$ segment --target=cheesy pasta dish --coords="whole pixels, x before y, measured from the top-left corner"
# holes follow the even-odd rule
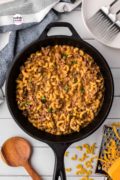
[[[56,45],[42,48],[35,53],[31,54],[28,58],[20,68],[20,73],[16,81],[16,100],[19,108],[28,119],[29,122],[35,127],[43,131],[56,135],[62,135],[69,134],[75,132],[79,132],[82,128],[86,126],[93,121],[95,117],[98,113],[101,107],[104,97],[104,80],[99,67],[95,62],[93,58],[82,50],[76,47],[65,45]]]

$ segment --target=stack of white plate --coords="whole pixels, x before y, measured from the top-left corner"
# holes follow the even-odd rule
[[[96,34],[93,33],[91,28],[89,27],[88,22],[87,24],[89,18],[95,14],[100,8],[106,4],[109,4],[113,1],[111,0],[83,0],[82,3],[82,14],[84,21],[85,24],[87,28],[91,33],[96,40],[97,38],[97,40],[105,45],[109,46],[110,47],[120,49],[120,33],[118,34],[114,40],[107,42],[103,39],[102,39]]]

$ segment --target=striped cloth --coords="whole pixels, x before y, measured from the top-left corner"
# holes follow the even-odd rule
[[[16,54],[19,52],[27,45],[38,38],[46,26],[51,22],[55,21],[59,18],[59,14],[65,12],[69,12],[71,11],[78,6],[81,2],[81,0],[0,0],[0,89],[3,85],[5,80],[6,74],[8,67]],[[2,91],[0,91],[0,104],[2,100],[3,99],[2,95]]]

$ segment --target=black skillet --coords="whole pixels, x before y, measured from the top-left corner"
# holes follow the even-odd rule
[[[64,167],[64,154],[67,148],[73,143],[77,141],[79,141],[85,138],[91,134],[96,130],[99,128],[106,118],[110,110],[113,101],[114,89],[113,78],[109,67],[107,63],[103,57],[96,49],[86,42],[82,40],[71,24],[63,22],[56,22],[48,25],[38,40],[32,43],[23,50],[21,52],[14,60],[10,69],[7,77],[6,88],[6,95],[8,107],[13,117],[18,125],[28,134],[36,139],[37,139],[46,143],[53,149],[55,156],[55,166],[54,171],[53,180],[58,180],[60,176],[62,180],[66,180],[66,177]],[[96,117],[93,122],[86,127],[82,129],[79,133],[74,133],[69,135],[63,136],[57,136],[46,133],[36,129],[36,128],[32,126],[32,124],[28,122],[27,118],[25,118],[22,114],[22,112],[18,109],[16,101],[16,83],[15,81],[18,76],[20,72],[20,67],[31,53],[35,52],[41,48],[50,45],[56,45],[54,44],[64,45],[62,44],[69,45],[70,45],[78,47],[84,50],[84,51],[92,56],[100,68],[103,76],[105,80],[105,95],[103,104],[101,109]],[[51,27],[65,27],[69,28],[73,35],[69,36],[63,35],[50,36],[46,35]]]

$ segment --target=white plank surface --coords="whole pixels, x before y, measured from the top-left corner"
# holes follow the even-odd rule
[[[71,23],[83,39],[92,39],[92,37],[91,33],[88,32],[84,24],[84,23],[83,19],[81,15],[81,11],[79,10],[75,11],[74,11],[68,14],[67,13],[62,15],[59,21],[62,22],[62,21]]]
[[[21,177],[17,176],[15,176],[9,177],[11,176],[4,177],[6,176],[1,176],[0,179],[5,180],[9,180],[7,179],[12,180],[30,180],[32,179],[28,176],[19,176]],[[76,180],[80,180],[80,177],[76,177],[72,176],[74,177],[69,177],[68,175],[67,180],[74,180],[72,179]],[[93,175],[93,177],[90,178],[93,178],[95,180],[103,180],[106,178],[102,177],[96,177],[96,179]],[[51,176],[47,177],[43,176],[43,180],[52,180],[52,176],[50,177]]]
[[[4,104],[0,106],[0,119],[1,123],[0,130],[0,146],[2,146],[3,142],[8,138],[12,136],[21,136],[27,138],[31,143],[33,147],[33,153],[32,157],[31,162],[36,170],[43,176],[43,180],[51,180],[52,178],[53,171],[54,165],[54,155],[52,151],[46,144],[32,138],[22,131],[15,122],[12,118],[9,112],[7,107],[6,102]],[[82,38],[97,48],[102,54],[106,59],[111,68],[112,73],[114,78],[115,88],[115,93],[114,102],[111,110],[107,120],[106,120],[104,124],[107,124],[111,122],[119,121],[120,117],[120,109],[119,111],[120,103],[120,50],[115,50],[107,47],[94,40],[91,35],[86,29],[83,22],[81,15],[81,13],[78,8],[77,11],[74,11],[68,14],[63,14],[60,19],[59,21],[66,21],[72,23],[75,28]],[[9,167],[0,160],[0,180],[29,180],[31,179],[27,174],[24,169],[20,167],[18,168]],[[96,154],[98,154],[101,141],[102,137],[103,128],[103,124],[95,133],[80,142],[75,143],[67,150],[70,152],[70,156],[75,153],[79,156],[81,156],[80,152],[77,151],[75,147],[76,145],[80,145],[84,143],[97,143],[98,148],[96,152]],[[72,166],[72,172],[68,174],[67,179],[70,180],[78,180],[81,178],[77,176],[75,176],[75,167],[77,162],[71,162],[70,158],[65,158],[65,166],[68,167]],[[59,28],[55,30],[51,30],[50,34],[58,34],[62,33],[61,29]],[[96,180],[103,180],[106,178],[99,176],[101,175],[93,175],[93,179]],[[68,33],[66,30],[62,31],[66,34]],[[95,168],[95,163],[94,165],[94,170]]]

